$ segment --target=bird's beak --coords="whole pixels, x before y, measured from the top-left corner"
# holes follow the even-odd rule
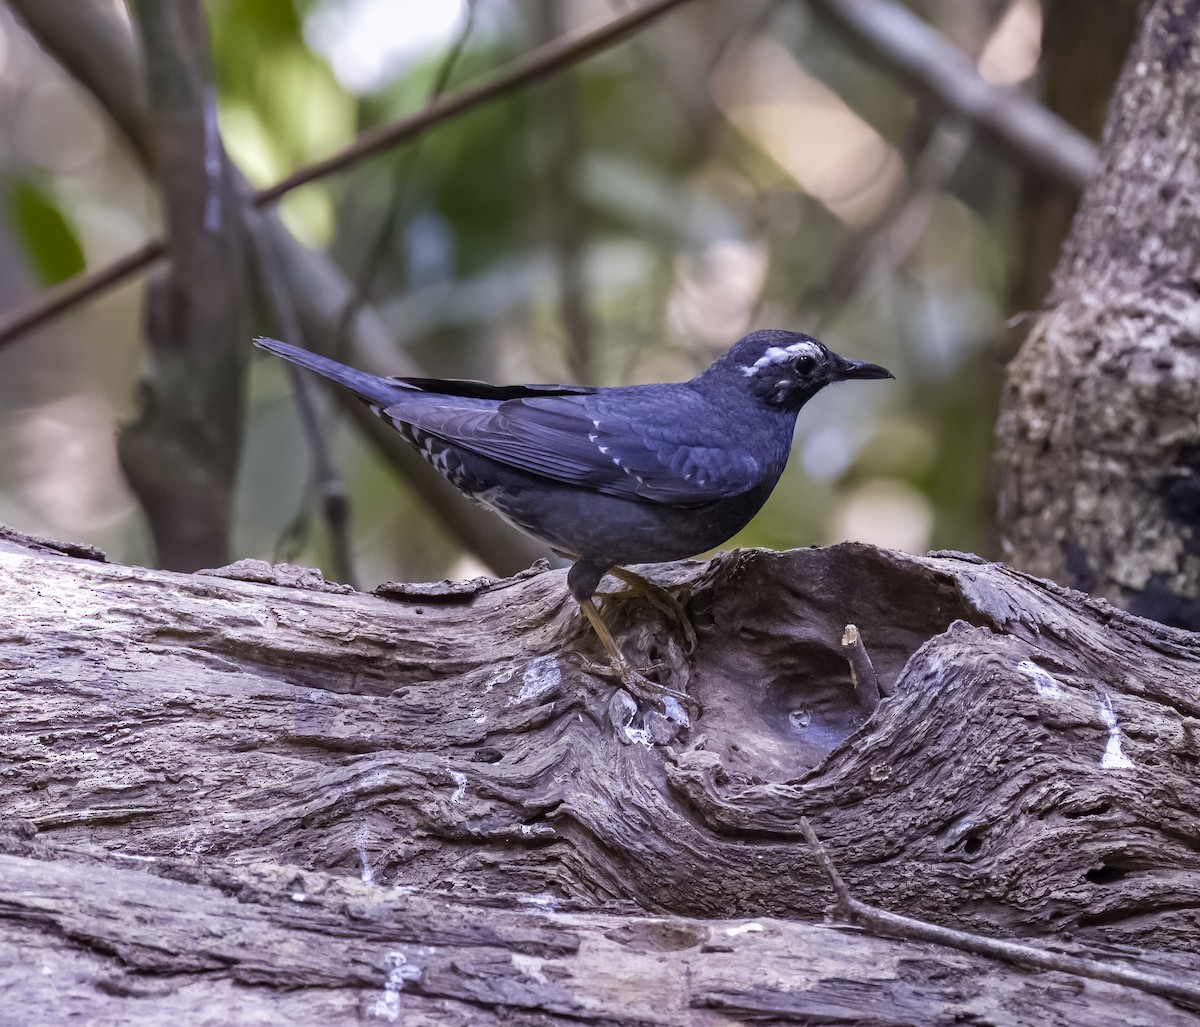
[[[894,379],[894,375],[888,370],[877,364],[861,361],[846,361],[840,376],[844,380]]]

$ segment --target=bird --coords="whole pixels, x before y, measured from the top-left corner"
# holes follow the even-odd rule
[[[616,677],[639,694],[672,692],[649,681],[628,663],[604,622],[592,598],[608,572],[652,595],[666,592],[627,570],[627,565],[689,558],[723,544],[753,518],[776,486],[790,454],[800,408],[829,384],[895,377],[879,364],[845,359],[806,333],[759,329],[743,337],[690,381],[610,387],[563,384],[493,385],[477,381],[373,375],[268,336],[255,338],[255,345],[351,390],[457,489],[571,562],[566,586],[604,647]],[[669,593],[664,603],[688,623]]]

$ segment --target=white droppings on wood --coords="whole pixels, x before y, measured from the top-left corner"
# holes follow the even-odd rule
[[[542,910],[553,911],[559,907],[559,898],[554,894],[547,892],[541,892],[530,895],[519,895],[516,900],[519,905],[531,906]]]
[[[371,1016],[393,1023],[398,1022],[401,1012],[401,1002],[400,995],[408,982],[418,980],[421,975],[421,968],[415,964],[409,963],[404,953],[398,950],[387,953],[384,963],[387,972],[383,993],[372,1005],[368,1011]]]
[[[634,727],[626,725],[622,730],[624,736],[629,743],[634,744],[639,744],[648,747],[652,747],[654,742],[650,732],[646,727]]]
[[[1122,752],[1122,740],[1121,733],[1117,718],[1108,695],[1102,695],[1099,707],[1100,716],[1108,731],[1108,738],[1105,750],[1100,761],[1100,766],[1104,769],[1125,769],[1132,768],[1135,764]]]
[[[360,878],[364,884],[375,885],[375,876],[371,866],[367,850],[368,830],[364,823],[359,829],[356,835],[356,850],[360,860],[361,867]]]
[[[492,674],[486,679],[484,690],[485,694],[491,693],[497,685],[504,684],[511,680],[515,672],[515,668],[511,667],[505,669]]]
[[[610,699],[608,712],[611,725],[619,732],[618,737],[624,744],[638,744],[651,748],[654,743],[651,733],[646,726],[637,727],[633,726],[639,711],[636,701],[623,689],[618,689]]]
[[[734,937],[752,933],[761,933],[765,931],[763,925],[757,922],[750,922],[727,928],[725,932],[727,936]]]
[[[684,707],[673,696],[664,696],[662,702],[665,717],[672,722],[684,728],[691,726],[691,721]]]
[[[535,699],[558,687],[561,682],[561,673],[557,659],[551,654],[546,654],[529,661],[522,674],[522,686],[517,695],[509,698],[508,705],[514,705]]]
[[[1033,661],[1027,659],[1019,662],[1016,667],[1017,671],[1031,680],[1040,695],[1063,695],[1063,690],[1055,678]]]
[[[514,968],[519,972],[541,984],[549,984],[550,982],[544,973],[542,967],[545,961],[540,958],[519,953],[512,953],[510,957]]]

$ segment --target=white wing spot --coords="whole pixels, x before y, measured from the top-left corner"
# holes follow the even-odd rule
[[[627,468],[623,467],[620,458],[611,454],[610,447],[599,444],[599,431],[595,432],[589,433],[588,437],[589,441],[596,445],[599,452],[608,457],[616,467],[630,473]],[[593,420],[592,422],[596,429],[600,428],[600,420]]]

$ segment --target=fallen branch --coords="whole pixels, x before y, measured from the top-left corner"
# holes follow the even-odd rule
[[[1200,1009],[1200,987],[1181,979],[1173,979],[1018,943],[989,938],[893,913],[854,898],[808,820],[801,817],[799,827],[834,889],[837,910],[850,922],[895,938],[932,943],[1038,970],[1047,970],[1122,985],[1175,1001],[1182,1001],[1192,1008]]]

